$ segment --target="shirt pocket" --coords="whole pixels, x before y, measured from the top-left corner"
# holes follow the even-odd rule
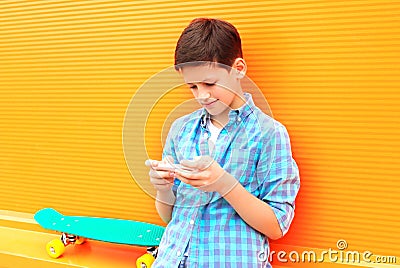
[[[257,148],[253,148],[243,149],[242,148],[238,149],[232,149],[232,151],[229,160],[226,164],[225,170],[235,177],[249,192],[253,192],[257,190],[261,182],[259,182],[256,175],[256,171],[259,155]]]

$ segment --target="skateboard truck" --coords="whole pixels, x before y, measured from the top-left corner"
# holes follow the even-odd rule
[[[70,234],[64,233],[64,231],[61,235],[60,239],[54,239],[47,244],[46,247],[47,252],[51,257],[56,258],[57,258],[62,255],[65,251],[65,247],[71,244],[75,244],[78,245],[82,244],[86,242],[86,238]]]
[[[158,248],[156,247],[148,247],[147,249],[147,253],[150,254],[155,258],[157,257],[158,252]]]
[[[64,233],[62,233],[61,238],[61,240],[65,246],[72,244],[76,244],[78,245],[83,244],[86,240],[85,238],[78,236],[70,234]]]

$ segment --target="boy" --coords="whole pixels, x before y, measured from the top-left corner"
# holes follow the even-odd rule
[[[244,77],[247,67],[242,55],[241,42],[239,34],[234,26],[227,22],[215,19],[198,18],[192,21],[185,29],[178,40],[175,52],[175,68],[182,76],[202,108],[175,121],[171,127],[164,148],[162,161],[149,160],[145,162],[150,169],[150,180],[157,190],[156,207],[160,216],[168,225],[160,244],[158,256],[152,267],[271,267],[268,261],[269,249],[268,239],[278,239],[286,233],[294,216],[294,203],[300,184],[297,165],[292,157],[288,134],[284,126],[267,115],[254,105],[251,95],[242,91],[240,80]],[[176,168],[170,163],[181,164]]]

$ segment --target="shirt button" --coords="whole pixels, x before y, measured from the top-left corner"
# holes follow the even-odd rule
[[[238,116],[237,121],[240,122],[241,120],[240,116],[239,118]]]
[[[180,257],[182,253],[180,252],[182,251],[177,251],[176,255],[178,256],[176,257]]]
[[[194,220],[190,220],[189,224],[192,225],[194,224]]]
[[[204,139],[208,139],[208,133],[204,133],[203,135]]]

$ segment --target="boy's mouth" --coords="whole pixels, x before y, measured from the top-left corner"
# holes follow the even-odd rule
[[[212,105],[218,101],[218,99],[215,99],[215,100],[207,102],[202,102],[201,104],[206,107],[208,107]]]

